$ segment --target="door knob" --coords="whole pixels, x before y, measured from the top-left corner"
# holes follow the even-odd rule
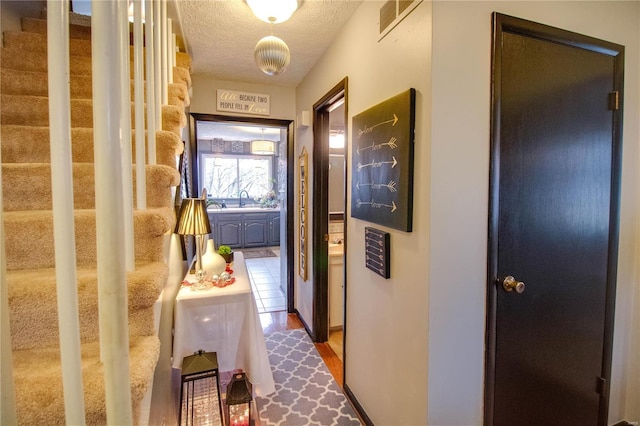
[[[525,290],[525,286],[524,282],[516,281],[516,279],[512,276],[508,276],[504,279],[503,284],[503,288],[508,292],[515,290],[517,294],[518,293],[520,294],[521,293]]]

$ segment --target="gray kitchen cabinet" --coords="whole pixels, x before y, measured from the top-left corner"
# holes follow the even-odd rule
[[[277,246],[280,244],[280,211],[267,210],[263,209],[250,209],[254,211],[237,211],[240,210],[249,210],[250,208],[245,209],[235,209],[232,211],[226,209],[210,211],[208,213],[212,231],[212,236],[216,245],[227,245],[235,249],[254,247]]]
[[[267,245],[267,213],[250,213],[248,214],[244,214],[243,223],[243,247],[261,247]]]
[[[268,231],[267,246],[280,246],[280,212],[275,212],[269,213],[268,224]]]
[[[216,220],[215,228],[215,232],[218,240],[214,240],[217,246],[222,245],[227,245],[233,248],[243,248],[243,218],[241,214],[227,214],[223,215],[219,215]]]

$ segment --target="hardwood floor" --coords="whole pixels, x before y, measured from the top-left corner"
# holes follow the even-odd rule
[[[303,324],[299,319],[296,314],[289,314],[285,311],[280,311],[259,314],[264,334],[267,335],[274,332],[299,328],[303,328]],[[315,343],[316,348],[336,381],[341,388],[343,387],[343,363],[333,350],[328,343]]]

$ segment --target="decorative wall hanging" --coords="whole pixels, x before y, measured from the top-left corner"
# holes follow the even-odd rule
[[[231,90],[227,89],[216,89],[216,108],[218,111],[239,113],[245,114],[270,115],[270,94],[265,94]]]
[[[305,147],[303,147],[299,159],[299,170],[298,179],[299,183],[298,202],[299,209],[298,222],[299,239],[298,252],[298,268],[299,274],[305,282],[307,278],[307,211],[308,181],[307,152]]]
[[[371,227],[365,227],[365,266],[379,275],[386,279],[390,278],[390,234]]]
[[[381,225],[407,232],[412,232],[414,145],[415,115],[415,89],[412,88],[354,116],[352,120],[352,161],[351,216]]]

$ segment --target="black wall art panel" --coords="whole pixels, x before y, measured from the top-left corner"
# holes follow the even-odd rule
[[[412,88],[354,116],[352,122],[352,183],[351,216],[363,220],[407,232],[412,232],[415,107],[415,89]]]

